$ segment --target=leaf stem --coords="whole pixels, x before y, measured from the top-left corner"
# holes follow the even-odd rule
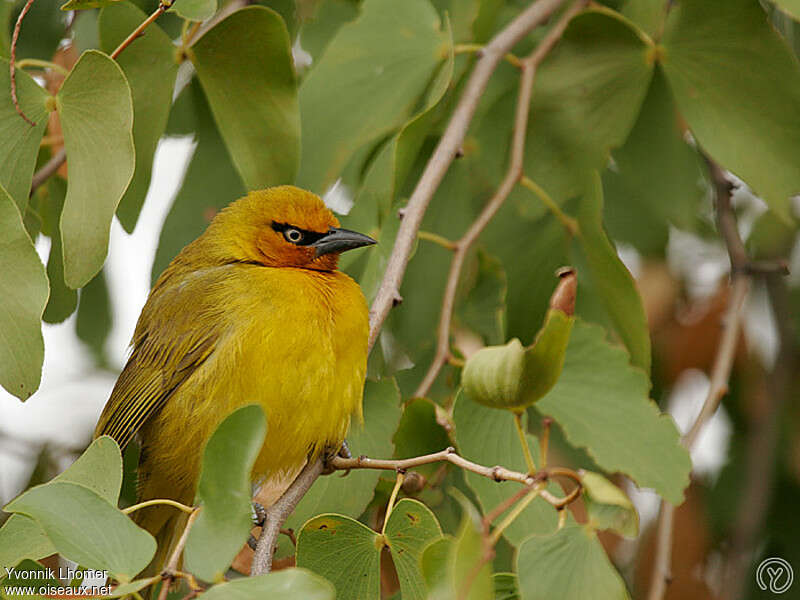
[[[474,53],[480,56],[484,50],[485,46],[481,44],[471,43],[464,43],[460,44],[455,44],[453,48],[454,54]],[[522,60],[511,52],[506,52],[503,57],[508,63],[517,68],[522,68]]]
[[[546,484],[545,482],[539,482],[527,493],[523,499],[518,502],[504,519],[495,528],[490,535],[489,542],[492,547],[496,544],[502,535],[503,531],[516,519],[533,500],[537,498]]]
[[[405,472],[402,470],[398,470],[395,484],[388,503],[386,513],[381,531],[381,535],[385,535],[385,531],[395,503],[396,499],[405,477]]]
[[[187,521],[186,525],[178,542],[164,569],[163,581],[158,600],[166,600],[169,590],[170,584],[179,572],[177,566],[184,548],[188,539],[189,533],[193,524],[200,512],[200,506],[193,509]]]
[[[449,250],[456,250],[458,244],[438,234],[431,232],[420,230],[417,235],[418,239],[429,241]]]
[[[112,52],[110,56],[112,59],[116,59],[122,51],[130,45],[134,40],[142,35],[145,29],[172,6],[176,0],[162,0],[156,10],[150,15],[138,26],[132,31],[126,39],[122,41],[116,49]]]
[[[541,464],[543,469],[546,468],[548,455],[550,431],[553,419],[550,417],[545,417],[542,422],[542,433],[540,441],[540,448]]]
[[[154,499],[146,501],[128,507],[121,510],[125,514],[130,514],[138,510],[149,506],[160,505],[166,505],[174,507],[182,511],[190,514],[194,512],[196,508],[195,507],[186,505],[170,499]]]
[[[550,29],[532,53],[521,61],[521,76],[509,152],[510,156],[508,168],[502,181],[481,212],[462,236],[455,244],[455,250],[451,263],[441,305],[440,317],[437,332],[437,343],[435,355],[423,379],[413,395],[419,397],[426,396],[450,356],[450,340],[451,324],[460,277],[468,253],[483,231],[492,220],[523,175],[523,163],[528,120],[535,76],[539,64],[560,38],[569,21],[586,4],[586,0],[576,0],[562,15],[558,22]],[[401,228],[408,218],[407,210]],[[372,306],[380,304],[377,297]],[[387,265],[387,277],[391,270]],[[443,136],[440,146],[445,141]]]
[[[536,472],[536,468],[534,460],[531,453],[526,434],[523,427],[522,420],[523,413],[519,412],[514,412],[513,414],[515,426],[524,455],[529,474],[533,476]]]
[[[15,24],[10,45],[10,60],[9,62],[11,97],[16,111],[19,116],[32,127],[37,124],[25,115],[19,103],[17,95],[16,78],[16,49],[22,22],[32,6],[34,0],[27,0],[20,13]]]
[[[29,68],[37,68],[50,69],[56,71],[65,76],[69,74],[69,70],[55,62],[32,58],[25,58],[16,62],[16,67],[20,69]]]
[[[533,180],[523,175],[520,180],[521,185],[534,193],[542,202],[545,206],[562,224],[572,236],[577,236],[580,232],[578,222],[573,218],[566,214],[562,210],[549,194]]]

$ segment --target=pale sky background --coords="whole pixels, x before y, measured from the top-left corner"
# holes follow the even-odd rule
[[[114,373],[96,370],[90,355],[75,335],[75,314],[60,325],[43,325],[46,353],[40,390],[23,404],[0,388],[0,507],[11,499],[27,484],[42,445],[77,451],[87,445],[98,416],[110,393],[116,378]],[[180,184],[194,146],[190,137],[163,139],[158,146],[151,186],[135,231],[129,236],[115,219],[111,230],[107,273],[114,320],[107,347],[112,367],[122,369],[136,321],[149,293],[151,268],[161,227]],[[729,266],[722,244],[706,242],[690,234],[672,231],[667,258],[672,269],[687,279],[689,292],[699,298],[711,294]],[[714,478],[724,464],[731,431],[730,419],[722,406],[701,436],[693,456],[695,471]],[[745,330],[750,349],[762,356],[768,366],[774,359],[777,338],[765,294],[756,287],[750,299]],[[683,374],[671,394],[668,404],[680,427],[684,430],[700,409],[709,385],[707,375],[698,371],[689,371]],[[650,491],[637,491],[631,485],[629,491],[639,510],[643,525],[656,515],[658,497]],[[733,199],[748,208],[740,225],[745,234],[756,215],[765,209],[760,201],[743,191]],[[346,190],[334,188],[327,197],[334,208],[349,208]],[[634,249],[622,246],[620,254],[635,276],[638,270],[639,258]],[[36,247],[45,263],[49,252],[48,239],[41,238]],[[795,252],[793,273],[800,271],[800,252]],[[66,468],[71,460],[67,452],[57,469]]]

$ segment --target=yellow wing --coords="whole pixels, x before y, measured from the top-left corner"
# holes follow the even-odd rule
[[[221,266],[207,269],[202,273],[192,272],[179,276],[170,266],[156,283],[138,321],[134,335],[132,353],[115,386],[95,429],[94,436],[109,435],[124,449],[144,423],[159,412],[172,395],[213,352],[225,321],[224,307],[214,306],[214,292],[225,276],[219,271],[228,267]]]

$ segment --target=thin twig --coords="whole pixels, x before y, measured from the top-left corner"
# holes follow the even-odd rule
[[[165,600],[168,594],[170,585],[177,571],[177,566],[182,552],[186,544],[190,530],[195,520],[200,513],[201,508],[195,508],[187,521],[181,536],[170,557],[166,565],[162,574],[163,581],[158,600]]]
[[[451,326],[459,280],[468,253],[483,231],[501,207],[508,196],[523,176],[523,164],[526,135],[536,68],[561,37],[571,18],[584,7],[587,2],[578,0],[563,14],[559,20],[548,32],[533,52],[520,62],[521,75],[512,135],[509,165],[503,180],[495,193],[469,228],[455,244],[455,251],[451,262],[444,294],[438,327],[436,352],[427,372],[414,394],[415,398],[427,395],[441,370],[450,358],[450,338]],[[408,209],[401,226],[405,225],[408,218]],[[373,309],[378,302],[377,297]]]
[[[381,327],[399,294],[399,289],[425,212],[431,199],[462,144],[475,111],[492,74],[507,52],[530,31],[546,20],[565,0],[537,0],[499,32],[482,51],[463,93],[445,130],[425,168],[404,210],[402,219],[383,279],[370,311],[370,325],[369,348],[374,345]]]
[[[380,287],[370,309],[370,329],[368,346],[371,350],[389,312],[401,297],[399,290],[423,217],[433,195],[458,152],[479,102],[492,74],[501,60],[531,29],[544,22],[565,0],[536,0],[496,35],[483,49],[450,120],[402,213],[403,217]],[[278,529],[322,471],[322,465],[315,463],[311,469],[308,465],[289,487],[283,495],[268,511],[268,520],[258,542],[257,550],[252,563],[251,574],[269,573]],[[488,468],[469,462],[448,449],[429,462],[447,461],[497,480],[507,479],[532,484],[534,479],[525,474],[515,473],[501,467]],[[339,470],[342,461],[364,461],[350,468],[385,468],[378,465],[388,462],[364,458],[350,459],[335,457],[329,463]],[[415,463],[419,458],[406,461],[394,461],[408,466],[393,464],[390,469],[409,468],[426,462]],[[533,78],[532,68],[524,70]]]
[[[731,527],[730,544],[725,557],[720,598],[735,600],[743,597],[750,571],[748,567],[764,530],[764,520],[770,507],[775,489],[776,468],[778,463],[775,458],[782,430],[780,423],[785,406],[794,392],[792,382],[798,372],[796,335],[792,326],[792,307],[786,282],[777,275],[770,275],[765,281],[778,332],[779,349],[772,371],[764,374],[766,391],[747,433],[747,459],[742,477],[743,481],[742,490],[738,497],[737,514]]]
[[[31,184],[30,195],[31,195],[48,179],[57,172],[61,165],[65,162],[66,156],[66,150],[62,147],[58,152],[51,157],[49,161],[38,170],[33,176]]]
[[[719,166],[707,157],[709,169],[715,189],[715,201],[718,229],[729,254],[731,265],[731,288],[723,321],[725,327],[712,368],[708,393],[700,412],[689,430],[681,439],[684,445],[690,452],[702,429],[715,413],[722,399],[728,393],[728,382],[732,368],[744,314],[744,309],[751,282],[751,272],[747,267],[750,262],[740,235],[731,203],[732,186]],[[656,548],[648,600],[661,600],[671,579],[671,565],[672,533],[675,507],[662,500],[660,509],[656,541]]]
[[[251,564],[251,576],[260,575],[270,572],[275,545],[282,525],[323,470],[323,460],[319,458],[307,464],[276,503],[266,509],[266,517]]]
[[[110,56],[112,59],[116,59],[122,51],[126,48],[137,38],[141,36],[146,28],[152,23],[162,14],[171,8],[175,1],[176,0],[162,0],[156,10],[152,13],[138,26],[131,33],[127,38],[120,43]]]
[[[32,5],[34,0],[27,0],[18,17],[13,31],[10,49],[10,60],[9,64],[11,95],[16,112],[32,127],[37,124],[27,117],[22,110],[18,101],[16,83],[16,49],[22,22],[24,18],[29,11]]]

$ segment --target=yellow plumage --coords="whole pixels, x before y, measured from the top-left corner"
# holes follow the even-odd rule
[[[142,443],[139,489],[140,500],[170,498],[186,503],[193,502],[203,447],[219,423],[237,407],[256,402],[264,408],[268,421],[267,437],[253,469],[253,480],[283,476],[301,467],[308,456],[342,443],[352,415],[361,416],[367,349],[368,323],[366,302],[358,284],[335,268],[338,252],[374,242],[365,236],[337,228],[339,223],[316,195],[286,185],[250,194],[219,213],[206,232],[176,256],[155,284],[137,324],[132,352],[98,423],[95,435],[111,434],[123,447],[137,432]],[[135,512],[138,523],[164,540],[170,531],[162,531],[176,512],[164,507],[154,507]]]

